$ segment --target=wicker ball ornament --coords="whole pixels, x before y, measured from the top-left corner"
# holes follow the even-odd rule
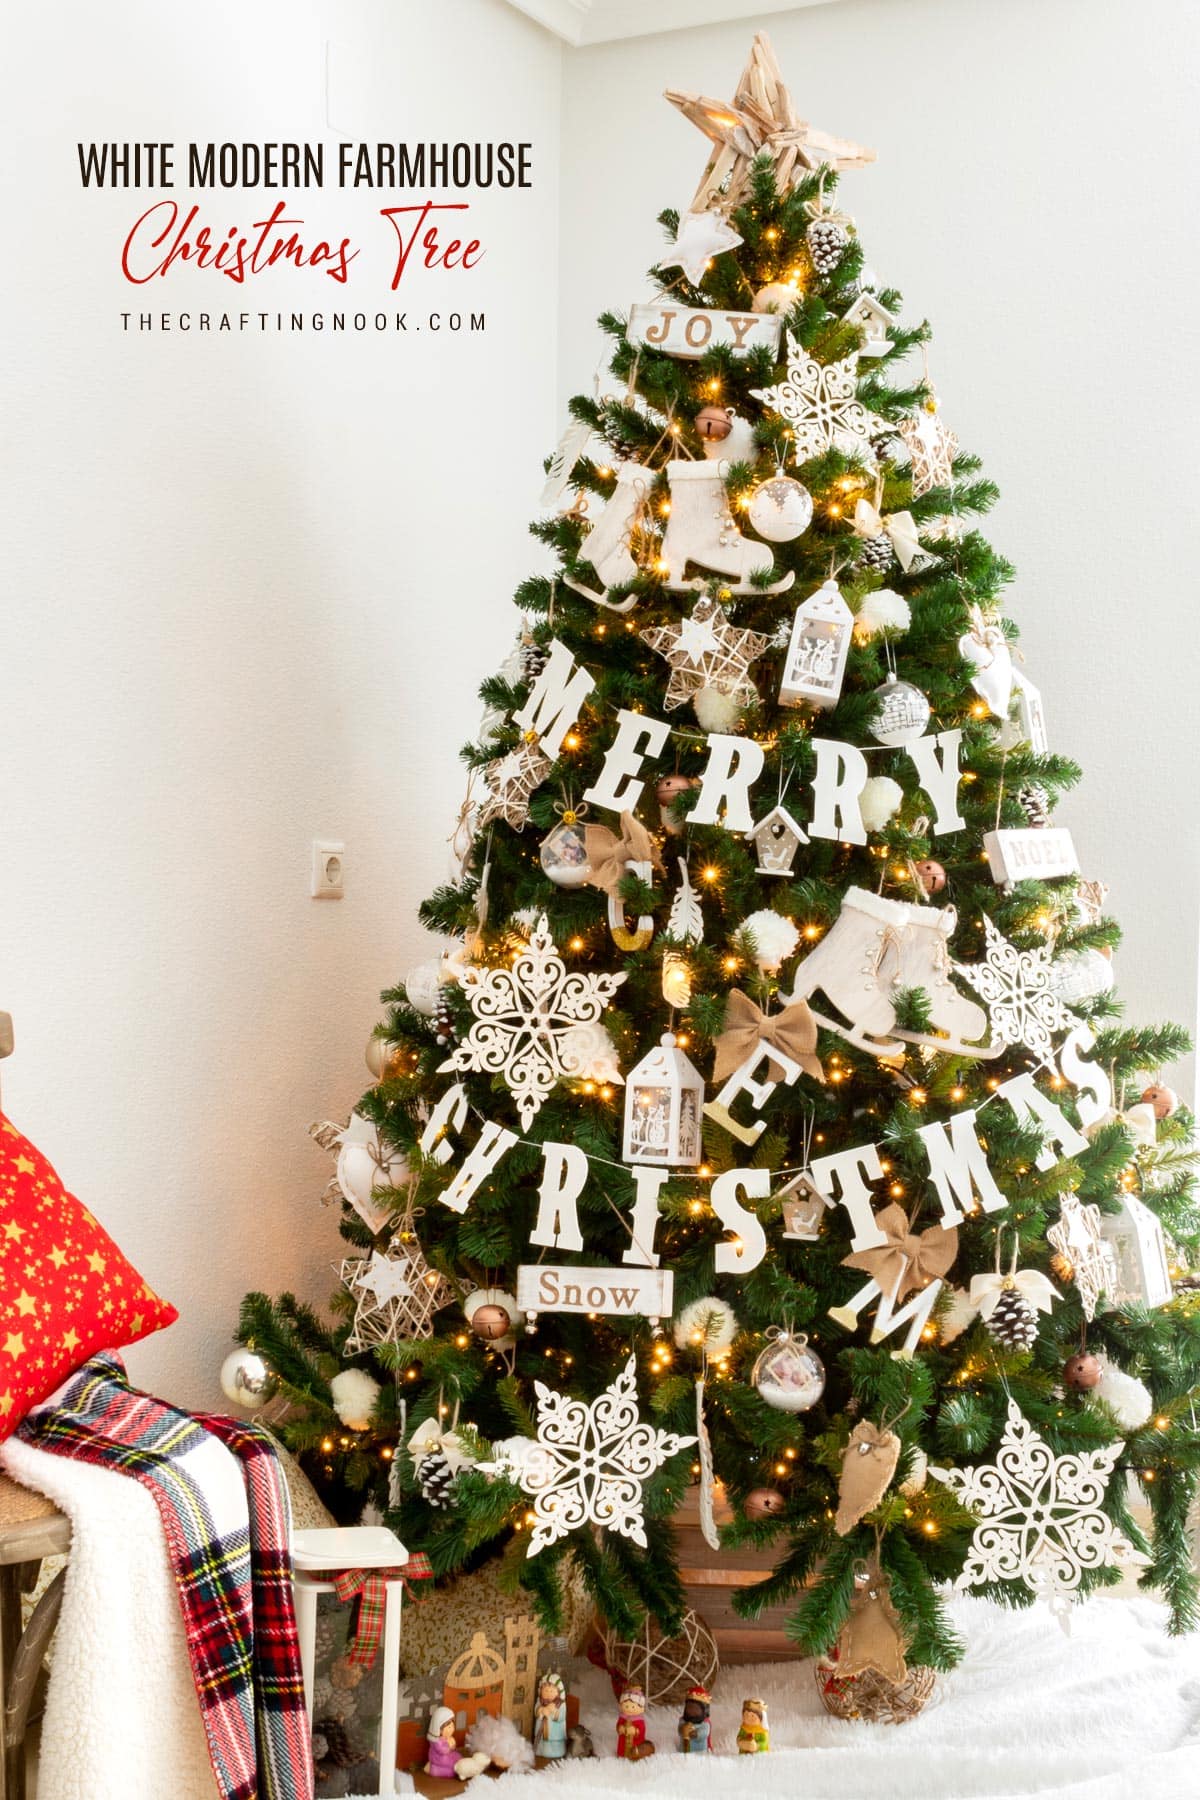
[[[666,1639],[649,1615],[637,1639],[626,1640],[610,1629],[604,1635],[604,1658],[610,1671],[619,1671],[627,1683],[642,1688],[649,1706],[680,1704],[691,1687],[698,1685],[710,1689],[719,1669],[718,1649],[712,1633],[700,1615],[690,1608],[685,1612],[679,1635]]]
[[[743,1511],[748,1520],[757,1522],[769,1518],[780,1516],[786,1509],[786,1501],[784,1496],[778,1489],[769,1487],[751,1489],[747,1494],[743,1503]]]
[[[699,435],[706,440],[717,441],[722,440],[729,436],[732,429],[732,421],[728,409],[712,405],[706,405],[697,413],[695,422]]]

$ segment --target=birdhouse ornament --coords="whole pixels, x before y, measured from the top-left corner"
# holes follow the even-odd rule
[[[704,1079],[676,1042],[674,1035],[668,1032],[631,1072],[626,1085],[623,1158],[626,1163],[664,1166],[698,1166],[701,1160],[701,1116],[704,1100]]]
[[[832,708],[839,699],[853,631],[853,616],[835,582],[830,578],[797,608],[785,661],[779,696],[781,705],[798,706],[807,700],[822,708]]]
[[[764,875],[785,877],[790,875],[797,849],[809,839],[802,828],[783,805],[776,805],[746,836],[746,841],[754,844],[757,852],[757,872]]]

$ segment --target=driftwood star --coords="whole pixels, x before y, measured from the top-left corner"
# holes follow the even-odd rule
[[[671,671],[665,695],[665,709],[674,710],[702,688],[712,687],[722,693],[750,700],[756,691],[748,673],[749,665],[769,647],[770,639],[765,635],[732,627],[721,604],[705,596],[697,601],[690,618],[673,625],[656,626],[642,631],[640,636],[666,659]]]
[[[742,202],[750,188],[750,168],[755,157],[766,152],[773,158],[777,188],[784,193],[805,172],[825,166],[835,169],[864,167],[875,160],[875,152],[854,142],[831,135],[797,116],[768,38],[760,32],[754,39],[750,56],[731,104],[676,90],[666,90],[665,97],[708,137],[715,146],[689,209],[702,212],[716,205],[728,210]]]

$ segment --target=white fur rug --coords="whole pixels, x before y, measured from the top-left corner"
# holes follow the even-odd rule
[[[952,1608],[969,1652],[919,1718],[897,1728],[831,1719],[820,1707],[809,1662],[729,1669],[717,1679],[712,1712],[715,1754],[683,1760],[674,1752],[676,1711],[651,1714],[650,1733],[659,1754],[632,1767],[614,1757],[616,1711],[608,1679],[584,1663],[571,1664],[571,1683],[600,1753],[595,1761],[567,1760],[554,1770],[481,1782],[476,1800],[546,1800],[579,1792],[638,1800],[660,1795],[682,1800],[762,1800],[773,1792],[816,1800],[1007,1800],[1035,1796],[1042,1800],[1193,1800],[1200,1792],[1200,1637],[1167,1639],[1162,1608],[1149,1600],[1100,1598],[1078,1609],[1069,1638],[1042,1609],[1018,1614],[979,1600],[959,1599]],[[739,1757],[731,1751],[742,1698],[755,1693],[768,1702],[772,1748],[766,1757]]]
[[[0,1446],[0,1460],[15,1479],[49,1496],[72,1520],[72,1541],[42,1733],[36,1791],[37,1800],[214,1800],[217,1792],[187,1653],[182,1618],[157,1507],[149,1491],[126,1475],[52,1455],[14,1438]]]

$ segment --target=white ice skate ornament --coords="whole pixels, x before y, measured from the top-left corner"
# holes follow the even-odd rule
[[[930,1467],[929,1474],[944,1484],[979,1521],[956,1586],[965,1589],[1004,1580],[1018,1580],[1041,1598],[1074,1597],[1084,1572],[1111,1566],[1144,1566],[1148,1559],[1132,1546],[1105,1511],[1102,1503],[1111,1477],[1125,1446],[1119,1441],[1094,1450],[1057,1457],[1010,1398],[1005,1429],[994,1464],[960,1469]]]
[[[992,1039],[999,1049],[1017,1045],[1028,1049],[1041,1060],[1050,1061],[1053,1057],[1052,1033],[1070,1030],[1075,1021],[1055,991],[1050,950],[1045,944],[1019,952],[998,930],[989,916],[984,916],[986,959],[976,964],[953,963],[954,972],[971,985],[988,1006]]]
[[[667,710],[675,710],[705,686],[752,700],[757,692],[748,672],[750,664],[768,648],[769,640],[765,635],[732,627],[723,606],[706,595],[697,601],[690,617],[675,624],[649,627],[638,635],[667,660],[670,672],[664,703]]]
[[[646,1549],[642,1486],[665,1462],[697,1441],[694,1437],[665,1432],[641,1420],[638,1409],[635,1357],[631,1355],[622,1373],[589,1403],[552,1390],[540,1382],[535,1383],[538,1403],[536,1440],[498,1443],[494,1462],[479,1465],[484,1473],[509,1475],[533,1502],[534,1521],[527,1555],[534,1556],[580,1526],[593,1525],[616,1532]]]
[[[913,499],[919,498],[932,489],[949,486],[953,479],[953,461],[958,452],[959,442],[956,434],[944,425],[937,411],[923,408],[915,414],[907,417],[898,425],[899,433],[910,454]]]
[[[591,565],[603,585],[600,591],[569,575],[565,577],[567,585],[595,604],[621,614],[629,612],[636,604],[638,596],[633,593],[615,601],[609,597],[614,588],[626,586],[635,580],[640,571],[630,547],[632,536],[646,510],[655,476],[654,471],[628,460],[619,466],[615,488],[600,517],[582,543],[578,561]]]
[[[871,434],[881,422],[856,399],[858,352],[826,365],[816,361],[789,332],[785,378],[774,386],[750,392],[790,425],[794,440],[794,460],[800,465],[832,448],[856,456],[873,465]]]
[[[759,586],[750,577],[765,575],[774,568],[774,557],[769,545],[743,537],[731,512],[720,463],[708,460],[673,460],[666,465],[670,494],[670,513],[659,556],[664,584],[674,591],[701,591],[714,572],[726,580],[732,594],[772,595],[790,588],[795,578],[792,571],[768,586]],[[692,563],[708,573],[689,577],[685,571]]]
[[[988,1023],[985,1011],[953,986],[947,944],[956,922],[955,910],[891,900],[858,888],[849,889],[833,927],[799,965],[789,1001],[809,1000],[820,991],[842,1017],[812,1008],[817,1022],[881,1058],[901,1054],[906,1042],[924,1044],[945,1053],[958,1053],[983,1058],[999,1054],[1002,1044],[980,1045]],[[894,996],[900,989],[923,988],[928,1002],[933,1031],[922,1033],[897,1028]]]
[[[715,257],[739,246],[744,241],[720,212],[712,211],[692,211],[680,216],[673,250],[655,266],[661,272],[676,268],[682,269],[693,286],[699,285],[709,264]]]
[[[462,986],[475,1017],[470,1030],[438,1072],[453,1070],[500,1074],[511,1091],[525,1130],[559,1080],[581,1076],[580,1055],[570,1036],[579,1025],[598,1021],[625,974],[568,972],[555,946],[544,913],[531,934],[529,946],[507,968],[470,967],[463,971]]]
[[[808,700],[825,709],[835,706],[840,696],[844,673],[853,633],[853,616],[836,583],[831,578],[799,605],[796,612],[784,664],[779,695],[780,705],[797,706]]]

